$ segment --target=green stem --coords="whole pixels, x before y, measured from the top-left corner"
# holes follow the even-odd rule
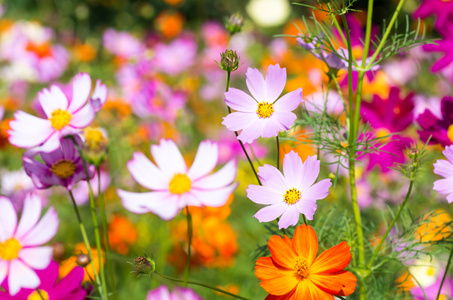
[[[361,69],[365,68],[366,64],[366,60],[368,56],[370,46],[370,42],[372,25],[372,18],[373,12],[374,0],[369,0],[368,4],[367,19],[366,31],[365,36],[365,40],[364,49],[362,57],[362,62]]]
[[[301,215],[303,216],[303,218],[305,225],[308,225],[305,215]]]
[[[452,259],[453,253],[453,246],[452,246],[448,261],[440,286],[437,295],[436,300],[438,300],[440,296],[442,287],[446,278],[450,264]]]
[[[279,171],[280,167],[280,153],[279,138],[277,134],[276,138],[276,142],[277,154],[277,168]]]
[[[251,300],[250,299],[242,297],[238,295],[233,294],[221,289],[211,286],[205,284],[192,281],[187,281],[187,284],[197,285],[203,287],[222,293],[230,296],[237,299],[247,300]],[[159,273],[155,271],[154,273],[162,277],[163,278],[176,282],[185,283],[185,281],[175,278],[164,275]]]
[[[184,286],[187,286],[189,275],[190,264],[191,256],[191,245],[193,232],[193,228],[192,217],[189,210],[188,205],[184,208],[186,209],[187,221],[187,227],[188,243],[187,258],[184,273]]]

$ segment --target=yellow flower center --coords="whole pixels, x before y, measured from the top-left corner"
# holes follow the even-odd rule
[[[93,149],[97,149],[103,146],[107,143],[107,138],[106,138],[101,130],[97,128],[93,128],[89,127],[84,130],[86,140],[85,143],[87,147],[88,148]]]
[[[291,205],[291,204],[295,204],[299,199],[300,201],[301,194],[302,193],[298,190],[294,188],[287,190],[285,194],[284,195],[284,202]]]
[[[451,140],[449,141],[453,141],[453,124],[448,127],[448,133],[447,131],[448,138]]]
[[[43,290],[39,289],[37,289],[27,297],[27,300],[49,300],[49,296],[47,292]]]
[[[73,161],[69,160],[61,159],[53,164],[51,168],[50,167],[51,172],[61,179],[65,179],[71,176],[75,173],[76,167],[76,165]]]
[[[12,260],[18,258],[18,254],[22,247],[17,239],[13,238],[10,238],[4,242],[0,243],[0,258],[4,260]]]
[[[376,132],[376,137],[381,139],[382,142],[387,142],[390,138],[390,136],[387,136],[391,134],[389,130],[386,128],[378,128]],[[385,137],[386,136],[388,137]]]
[[[57,109],[51,113],[51,117],[49,119],[51,122],[52,127],[57,130],[60,130],[69,124],[72,117],[70,113],[66,110]]]
[[[176,174],[172,179],[169,184],[169,189],[170,193],[175,194],[182,194],[189,191],[191,188],[191,181],[186,174]]]
[[[296,260],[295,269],[297,274],[303,278],[306,278],[308,275],[308,266],[306,260],[303,258],[298,257]]]
[[[258,107],[256,111],[259,117],[264,119],[269,117],[272,116],[273,112],[274,112],[273,105],[272,103],[264,102],[260,102],[259,104],[258,102]]]

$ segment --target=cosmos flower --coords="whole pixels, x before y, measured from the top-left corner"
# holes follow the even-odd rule
[[[32,148],[33,151],[50,152],[58,148],[62,137],[79,133],[81,129],[87,127],[93,120],[95,116],[95,111],[92,105],[87,102],[91,89],[91,79],[89,75],[85,73],[80,73],[73,78],[73,85],[72,96],[69,100],[58,86],[53,85],[48,89],[44,89],[38,93],[38,98],[47,118],[43,119],[36,117],[22,111],[15,112],[15,120],[10,122],[9,139],[10,143],[18,147],[28,149]],[[97,99],[105,95],[104,91],[98,89],[106,87],[99,83],[93,94]],[[101,100],[95,102],[106,102]]]
[[[453,143],[453,97],[445,96],[441,101],[441,118],[437,117],[434,113],[427,109],[421,114],[417,117],[417,121],[422,129],[418,131],[420,138],[423,142],[427,142],[428,138],[431,136],[429,143],[432,144],[439,144],[444,147]]]
[[[135,58],[142,54],[145,48],[140,42],[137,38],[133,37],[129,32],[124,31],[118,32],[113,29],[109,28],[104,32],[103,37],[103,44],[106,49],[110,52],[117,56],[121,59],[128,59]]]
[[[261,280],[260,286],[270,294],[265,300],[283,299],[287,300],[310,299],[334,299],[334,295],[347,296],[354,292],[356,284],[356,278],[352,273],[342,270],[347,267],[351,259],[350,248],[345,241],[325,251],[317,257],[318,249],[318,241],[315,231],[309,226],[304,224],[297,227],[292,240],[286,236],[282,237],[275,235],[270,238],[268,245],[272,257],[262,257],[257,260],[254,274]]]
[[[68,276],[77,265],[78,255],[88,256],[88,252],[84,242],[74,245],[73,255],[67,259],[62,262],[60,266],[59,273],[60,277]],[[93,260],[83,268],[84,272],[83,278],[83,282],[92,282],[93,278],[95,278],[94,274],[95,270],[99,275],[99,269],[100,265],[104,265],[105,259],[104,253],[101,249],[101,253],[100,257],[96,248],[90,248],[91,256]]]
[[[436,41],[436,44],[428,44],[423,46],[423,50],[427,52],[442,52],[444,53],[443,57],[436,61],[431,67],[431,72],[437,72],[445,68],[450,65],[453,61],[453,37],[450,38]],[[453,77],[451,79],[453,82]],[[452,28],[453,31],[453,25]]]
[[[307,219],[312,220],[317,207],[316,200],[323,199],[328,195],[331,184],[330,179],[325,179],[315,184],[314,183],[319,174],[320,166],[320,162],[316,156],[309,156],[304,163],[296,152],[292,151],[285,155],[283,162],[283,174],[277,169],[269,164],[258,168],[258,175],[262,182],[263,186],[254,185],[250,185],[247,191],[247,197],[255,203],[269,205],[259,210],[254,216],[261,222],[268,222],[274,220],[281,215],[281,218],[278,223],[280,229],[285,228],[291,225],[296,225],[299,219],[300,212],[305,215]]]
[[[442,152],[447,159],[448,160],[438,160],[434,165],[434,173],[443,177],[445,179],[440,179],[434,182],[434,189],[440,194],[447,195],[447,199],[448,203],[453,203],[453,146],[447,146],[443,152]]]
[[[217,164],[219,154],[218,145],[208,140],[201,142],[194,161],[188,170],[185,161],[175,143],[171,140],[162,139],[159,145],[151,145],[151,152],[157,165],[155,165],[143,154],[139,152],[134,153],[133,159],[128,162],[127,167],[132,176],[138,183],[153,191],[144,193],[134,193],[121,190],[117,190],[125,208],[134,213],[144,213],[151,212],[166,220],[174,218],[179,211],[186,206],[211,206],[216,207],[224,205],[236,187],[237,183],[232,183],[236,176],[236,162],[232,160],[216,173],[209,175]]]
[[[444,36],[451,35],[451,30],[453,27],[453,2],[446,0],[423,0],[421,4],[418,9],[414,12],[413,17],[422,19],[426,18],[430,15],[434,14],[436,17],[435,28]]]
[[[8,198],[0,196],[0,283],[7,277],[9,292],[12,296],[16,295],[21,288],[36,289],[40,284],[40,279],[34,270],[35,269],[41,270],[46,268],[51,262],[53,250],[51,246],[41,246],[49,241],[56,233],[58,228],[59,222],[56,212],[53,207],[49,208],[45,215],[40,219],[42,208],[42,200],[34,194],[30,194],[25,200],[22,215],[18,224],[17,214]]]
[[[292,111],[297,108],[302,101],[302,87],[285,95],[278,99],[284,88],[286,83],[286,68],[282,68],[277,64],[275,65],[269,65],[267,74],[265,80],[258,70],[249,68],[246,74],[246,84],[253,97],[240,90],[231,87],[225,94],[225,101],[227,105],[236,111],[225,117],[222,123],[228,130],[235,131],[242,130],[238,137],[238,139],[245,143],[251,143],[260,136],[265,138],[276,136],[280,130],[288,130],[293,124],[297,117]]]
[[[173,289],[171,293],[165,285],[161,285],[161,286],[149,292],[147,296],[146,300],[152,300],[156,299],[167,300],[202,300],[202,298],[195,293],[192,289],[188,288],[181,288],[177,287]]]
[[[36,271],[41,283],[34,289],[26,288],[22,289],[14,296],[9,296],[9,288],[7,284],[7,280],[4,281],[3,287],[5,288],[6,292],[0,292],[0,300],[23,300],[62,299],[81,300],[85,299],[86,292],[81,285],[84,273],[83,269],[79,266],[75,266],[68,275],[57,281],[59,274],[59,267],[57,262],[52,261],[46,269]]]

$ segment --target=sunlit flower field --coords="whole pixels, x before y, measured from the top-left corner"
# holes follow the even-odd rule
[[[453,177],[453,0],[255,0],[56,1],[0,0],[0,300],[134,300],[265,299],[269,300],[330,299],[453,299]]]

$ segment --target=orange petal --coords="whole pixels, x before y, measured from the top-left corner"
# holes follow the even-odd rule
[[[345,296],[352,294],[355,290],[357,280],[354,274],[350,272],[346,271],[339,271],[339,272],[327,274],[310,274],[308,278],[315,285],[319,288],[328,293],[332,295],[336,295]]]
[[[282,267],[289,269],[294,271],[294,267],[295,267],[297,255],[291,246],[291,243],[289,243],[289,238],[281,238],[280,236],[274,235],[269,239],[268,246],[270,250],[273,260]]]
[[[333,300],[334,298],[334,296],[326,292],[319,288],[309,280],[304,280],[307,282],[306,284],[309,291],[309,296],[304,298],[293,298],[296,299],[307,299],[326,300]]]
[[[341,242],[341,243],[325,251],[319,256],[318,256],[313,264],[310,269],[310,274],[314,273],[318,274],[323,273],[334,273],[343,270],[349,263],[351,259],[350,247],[348,246],[346,242]]]
[[[293,248],[297,254],[307,260],[308,268],[312,265],[316,258],[318,251],[318,242],[316,234],[313,228],[304,224],[297,227],[294,234],[292,242]]]
[[[270,294],[264,299],[267,300],[291,300],[294,293],[295,293],[296,289],[294,289],[294,290],[287,294],[279,296],[275,295],[270,295]]]
[[[275,295],[283,295],[291,292],[297,285],[299,281],[294,270],[290,270],[284,269],[279,266],[274,262],[272,258],[268,257],[260,257],[256,263],[255,274],[261,281],[260,285],[264,289],[270,294]]]

